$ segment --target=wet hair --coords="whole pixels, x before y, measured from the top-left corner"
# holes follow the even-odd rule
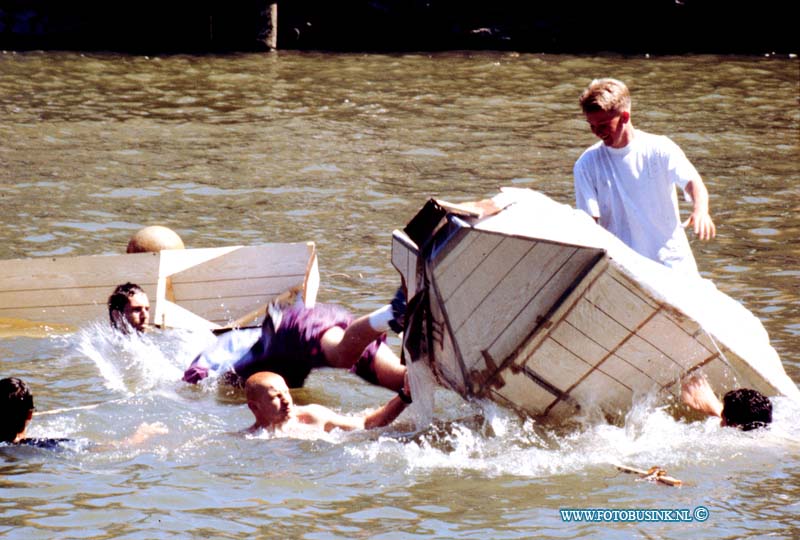
[[[744,431],[748,431],[766,426],[772,422],[772,404],[768,398],[756,390],[745,388],[741,388],[726,393],[723,399],[722,417],[726,425],[739,428]]]
[[[29,413],[34,410],[33,397],[26,383],[18,378],[13,377],[0,380],[0,442],[13,442],[19,433],[24,431]]]
[[[145,293],[139,285],[129,282],[116,286],[114,291],[110,296],[108,300],[108,307],[110,322],[113,328],[117,328],[117,321],[114,315],[114,312],[123,313],[130,300],[130,298],[139,293]]]
[[[618,80],[610,78],[594,79],[580,96],[579,103],[584,113],[596,112],[600,111],[609,112],[615,112],[630,111],[631,103],[630,93],[626,85],[622,82]]]

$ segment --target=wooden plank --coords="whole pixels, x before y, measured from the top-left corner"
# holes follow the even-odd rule
[[[438,300],[438,291],[433,287],[430,305],[430,324],[432,349],[429,353],[433,370],[437,377],[449,387],[462,395],[469,395],[471,392],[468,381],[467,374],[464,370],[461,361],[462,355],[454,341],[444,313],[441,308],[441,304]]]
[[[572,311],[581,300],[585,291],[604,273],[608,265],[608,259],[604,257],[593,266],[586,275],[548,316],[547,320],[540,324],[537,331],[526,338],[520,337],[518,346],[503,362],[503,366],[521,366],[534,355],[536,351],[548,337],[550,329],[569,316]]]
[[[417,276],[417,272],[419,257],[419,250],[415,243],[402,231],[394,230],[392,238],[392,245],[391,258],[392,264],[400,273],[402,282],[405,284],[410,297],[418,290]]]
[[[266,301],[292,287],[302,284],[304,277],[303,273],[292,276],[264,276],[233,280],[221,278],[215,281],[199,282],[172,282],[172,288],[175,301],[179,303],[192,302],[213,301],[222,298],[254,298]]]
[[[568,246],[561,246],[557,251],[555,246],[540,242],[530,254],[531,262],[536,261],[536,266],[529,268],[527,272],[529,284],[509,288],[505,292],[527,300],[520,311],[506,310],[509,319],[506,327],[495,334],[494,340],[482,346],[493,357],[503,359],[507,358],[518,348],[521,341],[536,332],[540,326],[549,324],[548,317],[569,290],[590,265],[594,264],[596,253],[591,250],[577,250]],[[473,328],[473,336],[478,334]],[[468,340],[470,334],[465,334]]]
[[[490,257],[483,257],[481,250],[467,254],[462,271],[465,275],[458,288],[452,291],[445,301],[447,310],[450,315],[453,328],[456,333],[471,316],[481,319],[481,324],[490,328],[489,332],[494,333],[495,325],[504,328],[508,311],[519,311],[521,303],[526,299],[520,294],[510,294],[506,292],[513,287],[525,286],[525,280],[520,278],[525,272],[525,268],[519,266],[520,261],[530,254],[536,244],[535,242],[507,238],[495,246]],[[434,279],[441,282],[436,272],[434,270]],[[516,266],[518,271],[512,272]]]
[[[284,276],[305,276],[309,255],[308,246],[302,242],[295,244],[268,244],[260,246],[249,246],[232,249],[222,248],[210,248],[190,258],[179,257],[181,251],[162,252],[164,260],[160,274],[171,276],[174,287],[181,283],[204,282],[209,283],[261,277]]]
[[[571,352],[552,339],[546,339],[538,349],[536,353],[525,362],[525,366],[538,376],[549,381],[557,388],[563,392],[567,391],[592,370],[593,366]]]
[[[712,354],[712,350],[706,347],[667,314],[660,311],[657,316],[652,318],[638,333],[641,337],[654,347],[668,355],[673,361],[685,371]]]
[[[657,382],[645,372],[639,369],[616,354],[609,355],[609,351],[580,332],[566,321],[562,321],[560,324],[550,330],[549,337],[565,349],[622,384],[631,388],[646,388],[651,387]]]
[[[314,302],[319,279],[314,243],[296,243],[162,251],[158,253],[23,259],[0,261],[0,317],[54,324],[80,325],[85,321],[107,317],[107,299],[117,285],[129,281],[139,284],[151,299],[151,322],[158,325],[165,320],[190,321],[194,324],[203,319],[214,319],[214,324],[206,322],[205,327],[214,327],[221,322],[236,319],[288,289],[311,284],[314,288],[303,292]],[[173,300],[180,310],[166,304],[167,299]],[[181,313],[188,308],[193,316]]]
[[[499,395],[506,401],[513,404],[515,409],[523,411],[530,415],[535,417],[543,415],[557,400],[556,396],[534,381],[522,371],[507,370],[502,373],[503,385],[487,389],[487,396]]]
[[[670,356],[669,349],[664,350],[658,349],[638,335],[634,334],[617,348],[613,352],[613,356],[622,360],[627,364],[632,366],[640,372],[647,374],[648,378],[655,381],[660,385],[666,385],[678,374],[684,371],[683,367]]]
[[[569,394],[580,403],[583,408],[589,410],[596,408],[601,409],[610,420],[621,420],[630,408],[633,400],[634,391],[598,370],[593,370],[576,387],[570,390]]]
[[[111,286],[96,287],[88,286],[55,290],[37,290],[0,292],[0,317],[53,324],[74,325],[89,321],[108,318],[107,300],[118,283]],[[154,284],[144,282],[141,286],[151,299],[151,312],[155,309],[156,288]]]
[[[51,257],[24,259],[16,259],[0,261],[0,292],[18,291],[24,296],[31,291],[42,290],[52,291],[56,294],[65,289],[92,287],[110,289],[108,295],[118,284],[130,281],[135,282],[154,282],[157,275],[160,259],[158,253],[139,253],[137,254],[83,256],[55,258]]]
[[[481,233],[472,230],[463,241],[448,244],[449,249],[441,251],[431,263],[434,269],[433,278],[439,285],[442,298],[449,299],[453,296],[454,291],[461,287],[464,281],[468,280],[472,271],[491,254],[494,249],[503,241],[503,235]],[[461,236],[465,235],[467,231],[462,231]]]
[[[614,351],[627,339],[629,339],[633,332],[602,308],[598,308],[597,304],[589,302],[585,297],[580,300],[578,308],[573,310],[567,318],[569,323],[584,335],[590,338],[608,351]],[[635,310],[635,318],[642,322],[654,313],[653,309],[648,307],[649,313],[643,309],[643,305],[629,304],[630,309]],[[633,315],[625,315],[628,322],[632,319]]]
[[[63,306],[65,307],[92,306],[99,303],[105,305],[108,298],[117,285],[99,287],[86,285],[85,287],[54,290],[50,289],[31,289],[23,293],[19,291],[0,291],[0,312],[9,312],[18,309],[40,308],[44,309]],[[147,292],[148,290],[154,293],[156,283],[143,282],[138,284]]]

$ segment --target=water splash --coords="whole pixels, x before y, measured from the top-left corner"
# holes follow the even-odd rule
[[[434,412],[437,419],[423,429],[409,436],[385,436],[349,451],[363,459],[374,460],[402,456],[409,472],[452,471],[473,471],[493,477],[508,475],[527,477],[579,474],[598,468],[612,471],[616,463],[644,469],[654,466],[680,471],[700,465],[711,466],[728,460],[742,460],[743,466],[752,452],[797,453],[800,449],[800,429],[793,420],[800,411],[793,401],[785,398],[775,398],[775,420],[769,429],[746,433],[735,429],[722,427],[716,418],[691,421],[678,417],[666,406],[655,407],[653,396],[643,396],[632,408],[621,425],[615,425],[587,416],[568,426],[545,426],[529,418],[523,418],[490,402],[474,402],[458,407],[439,408]]]
[[[169,332],[169,336],[156,332],[149,334],[123,334],[102,323],[94,322],[78,331],[74,337],[77,351],[94,363],[107,389],[131,395],[140,391],[154,388],[166,382],[174,382],[181,379],[184,367],[188,364],[192,337],[180,332]]]

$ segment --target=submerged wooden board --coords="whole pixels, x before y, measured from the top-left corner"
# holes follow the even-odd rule
[[[151,322],[168,327],[199,327],[218,328],[254,312],[275,297],[290,290],[302,295],[307,303],[314,304],[319,280],[315,248],[311,242],[191,249],[120,255],[36,258],[0,261],[0,319],[21,321],[15,327],[24,327],[23,321],[41,324],[78,326],[88,321],[107,317],[107,299],[116,286],[127,281],[138,283],[151,299]]]
[[[796,386],[777,384],[752,365],[761,358],[745,359],[703,329],[698,322],[658,297],[601,248],[477,228],[438,208],[433,213],[426,207],[405,232],[394,231],[392,260],[407,286],[409,297],[424,298],[410,315],[404,338],[404,351],[418,351],[411,361],[426,360],[440,383],[467,397],[486,398],[529,415],[560,421],[589,410],[616,421],[626,414],[637,397],[654,393],[661,396],[677,395],[682,376],[701,368],[719,394],[737,386],[749,386],[769,395],[781,394],[780,387],[796,394]],[[429,221],[430,237],[424,237],[424,222]]]

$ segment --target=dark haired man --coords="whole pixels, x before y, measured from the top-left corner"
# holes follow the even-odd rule
[[[127,334],[131,328],[140,333],[144,332],[149,321],[150,302],[147,295],[139,285],[129,282],[116,286],[108,301],[108,307],[111,326]]]
[[[0,379],[0,443],[5,443],[13,445],[21,445],[52,449],[57,448],[62,444],[71,442],[71,439],[61,438],[30,438],[25,435],[35,410],[33,396],[27,384],[21,379],[14,377]],[[132,436],[119,442],[111,443],[112,446],[141,444],[154,435],[166,433],[166,428],[159,423],[151,424],[143,423]]]
[[[742,388],[730,391],[725,394],[722,401],[717,398],[707,380],[703,376],[695,375],[686,380],[682,386],[681,398],[684,403],[693,409],[708,415],[721,418],[721,426],[736,427],[744,431],[748,431],[766,426],[772,422],[772,405],[769,399],[758,391],[746,388]]]

